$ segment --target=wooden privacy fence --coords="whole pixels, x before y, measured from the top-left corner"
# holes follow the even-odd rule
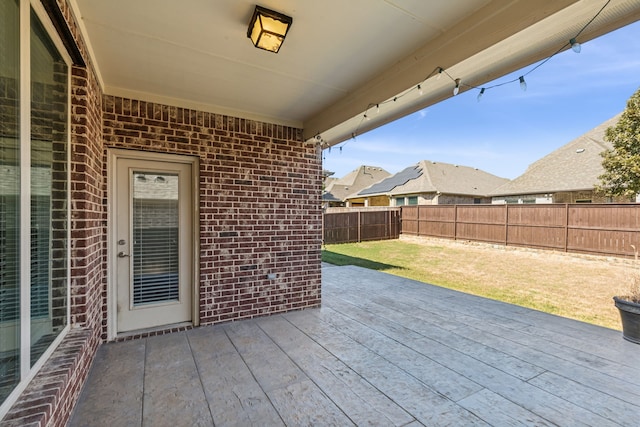
[[[392,210],[358,211],[331,213],[325,213],[323,216],[323,244],[348,243],[367,241],[393,239],[399,238],[400,230],[400,209]]]
[[[486,242],[507,245],[618,256],[634,256],[634,246],[640,250],[640,204],[547,204],[525,205],[505,204],[503,205],[444,205],[402,206],[402,234]]]

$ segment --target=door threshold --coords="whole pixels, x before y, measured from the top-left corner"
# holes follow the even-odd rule
[[[117,334],[113,341],[124,341],[160,335],[164,335],[169,333],[180,332],[192,329],[193,327],[192,322],[182,322],[178,323],[136,330],[123,332]]]

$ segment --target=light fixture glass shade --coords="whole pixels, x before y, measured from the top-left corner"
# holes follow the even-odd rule
[[[250,22],[247,35],[251,40],[255,47],[276,53],[278,52],[292,23],[292,18],[277,12],[264,8],[260,6],[256,6],[255,10]]]

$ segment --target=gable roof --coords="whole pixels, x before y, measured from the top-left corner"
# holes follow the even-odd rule
[[[344,201],[349,195],[354,194],[391,175],[381,167],[374,166],[362,165],[343,177],[332,181],[328,183],[323,194],[323,200],[328,201]]]
[[[432,193],[437,192],[447,194],[478,196],[485,196],[491,191],[509,181],[473,167],[423,160],[416,165],[409,167],[398,173],[360,192],[357,196],[410,194],[417,193]]]
[[[612,147],[611,144],[604,140],[604,134],[607,128],[616,124],[621,114],[617,115],[530,165],[522,175],[500,187],[494,190],[490,195],[497,196],[547,193],[563,191],[576,191],[593,189],[598,182],[598,178],[603,172],[601,152]]]

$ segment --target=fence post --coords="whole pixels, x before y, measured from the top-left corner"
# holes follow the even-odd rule
[[[361,218],[362,212],[360,211],[358,211],[357,224],[357,242],[360,243],[361,241]]]
[[[389,231],[389,220],[388,213],[389,212],[385,211],[384,220],[384,224],[385,228],[384,233],[384,239],[389,239],[390,232]]]
[[[505,246],[508,246],[508,240],[509,222],[509,207],[508,203],[505,203]]]
[[[569,208],[568,210],[569,203],[565,204],[565,211],[566,209],[565,216],[565,221],[564,250],[566,252],[568,252],[568,243],[569,225],[568,227],[569,221]]]
[[[454,205],[454,240],[457,240],[458,213],[458,204]]]

